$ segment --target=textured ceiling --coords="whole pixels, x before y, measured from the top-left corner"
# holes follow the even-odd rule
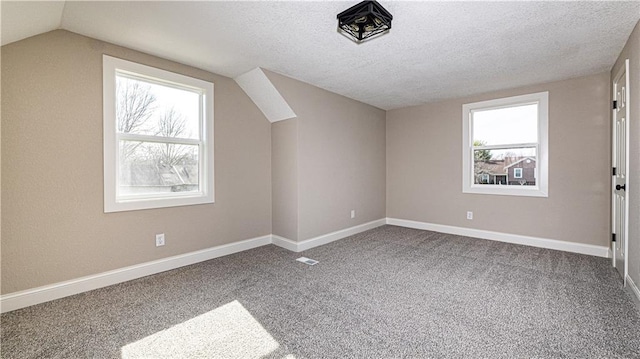
[[[361,44],[356,44],[337,32],[336,14],[358,1],[214,2],[90,2],[68,1],[61,6],[49,2],[12,5],[2,2],[2,44],[57,28],[61,28],[194,66],[234,78],[256,67],[262,67],[384,109],[390,109],[495,90],[580,76],[609,70],[640,17],[640,2],[427,2],[382,0],[381,4],[394,15],[393,27],[388,34]]]

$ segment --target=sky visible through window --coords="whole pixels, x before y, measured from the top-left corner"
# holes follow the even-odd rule
[[[186,127],[185,136],[180,137],[195,138],[199,138],[199,94],[194,92],[174,88],[165,86],[152,85],[152,91],[155,95],[159,105],[156,113],[159,115],[173,108],[184,117]]]
[[[199,148],[197,143],[187,144],[176,142],[172,139],[181,139],[200,140],[200,93],[192,90],[157,82],[124,75],[117,75],[117,127],[120,132],[129,135],[143,135],[159,137],[160,141],[146,141],[133,137],[122,138],[119,142],[120,155],[119,170],[119,194],[124,195],[134,195],[154,193],[181,192],[199,191]]]
[[[184,123],[184,130],[175,137],[198,139],[200,135],[199,122],[200,109],[199,102],[200,93],[191,91],[131,78],[123,76],[117,76],[118,86],[130,86],[137,85],[146,90],[155,97],[155,101],[150,104],[149,109],[150,115],[144,126],[135,131],[135,133],[147,135],[158,135],[159,129],[159,122],[162,117],[168,115],[172,109],[176,120]]]
[[[485,145],[502,145],[532,143],[538,142],[538,132],[537,128],[538,112],[538,104],[528,104],[525,105],[494,109],[480,110],[473,111],[473,137],[474,143],[482,142]],[[535,156],[535,148],[519,148],[515,147],[506,149],[497,149],[491,150],[492,157],[496,160],[505,156]]]

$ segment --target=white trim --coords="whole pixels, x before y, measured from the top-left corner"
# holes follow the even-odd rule
[[[631,289],[636,296],[639,301],[640,301],[640,290],[630,276],[626,276],[626,284],[628,284]]]
[[[112,285],[185,266],[270,244],[272,235],[267,235],[250,239],[174,256],[114,270],[26,290],[0,296],[0,312],[4,313],[29,306]]]
[[[207,81],[132,62],[103,54],[103,141],[104,213],[135,210],[214,203],[214,107],[214,84]],[[200,136],[198,140],[174,138],[162,138],[155,136],[149,136],[130,134],[118,134],[116,130],[116,74],[133,74],[135,78],[167,86],[197,92],[200,96]],[[174,195],[132,196],[119,196],[117,188],[119,173],[119,153],[118,148],[120,139],[199,145],[199,191],[184,193],[178,192]]]
[[[299,242],[296,242],[286,238],[275,235],[269,235],[227,244],[131,266],[44,286],[8,294],[0,296],[0,312],[3,313],[69,296],[147,276],[239,252],[270,244],[274,244],[294,252],[299,252],[331,242],[381,226],[386,224],[386,218],[377,220]]]
[[[463,165],[462,193],[542,197],[548,197],[548,145],[549,91],[522,95],[465,104],[462,107],[463,137],[462,141]],[[496,109],[528,104],[538,104],[538,144],[520,144],[526,147],[536,147],[536,161],[537,177],[535,186],[491,186],[474,184],[473,157],[474,148],[473,143],[472,112],[478,110]],[[508,148],[521,145],[513,144],[491,146],[483,146],[478,148]]]
[[[625,103],[625,174],[625,183],[628,184],[628,176],[630,165],[630,107],[629,103],[631,98],[630,93],[630,88],[629,59],[626,59],[623,67],[619,69],[612,82],[612,98],[616,99],[616,93],[617,89],[614,85],[620,82],[622,73],[624,72],[626,92],[623,91],[624,96],[622,99]],[[621,240],[624,241],[623,255],[624,255],[623,281],[625,286],[627,283],[627,278],[629,278],[628,265],[629,258],[628,255],[629,221],[629,213],[630,197],[628,185],[625,190],[624,227]],[[617,148],[616,122],[616,115],[617,109],[613,109],[611,118],[612,126],[612,165],[619,168],[619,159],[616,152]],[[616,176],[613,176],[611,183],[611,196],[612,206],[611,208],[612,232],[616,234],[616,218],[615,216],[616,212],[615,208],[616,203],[615,194]],[[612,265],[616,268],[615,243],[612,243]]]
[[[631,85],[629,69],[630,71],[630,64],[629,59],[625,59],[625,72],[626,90],[625,107],[626,111],[625,115],[626,119],[625,124],[626,129],[625,132],[625,178],[625,184],[629,183],[628,176],[630,165],[630,102],[632,98],[630,94],[631,93],[630,89]],[[629,248],[628,244],[629,242],[629,218],[631,193],[633,192],[633,188],[631,192],[626,185],[625,194],[625,222],[624,247],[624,267],[625,279],[629,278],[629,254],[628,256]]]
[[[522,178],[523,176],[523,168],[521,167],[515,167],[513,168],[514,172],[514,178]],[[516,170],[519,170],[520,176],[516,175]]]
[[[333,242],[334,241],[369,230],[386,224],[386,218],[373,221],[352,227],[340,230],[306,240],[298,242],[298,251],[302,251]]]
[[[387,224],[405,227],[473,237],[558,250],[603,257],[610,257],[610,249],[606,247],[510,234],[406,220],[391,218],[384,218],[298,242],[276,235],[268,235],[170,257],[75,279],[4,295],[0,296],[0,312],[4,313],[26,307],[100,288],[147,276],[239,252],[270,244],[279,246],[294,252],[299,252],[319,246]],[[637,295],[639,289],[629,280]]]
[[[295,252],[300,252],[319,246],[353,235],[381,226],[386,224],[387,222],[385,218],[377,220],[352,227],[340,230],[302,241],[298,242],[282,237],[276,235],[272,235],[273,243],[274,244]]]
[[[600,257],[611,258],[610,247],[578,243],[535,237],[504,233],[468,228],[436,224],[407,220],[392,218],[387,218],[387,224],[411,228],[472,237],[503,242],[530,246],[583,254]]]
[[[287,238],[275,235],[272,234],[272,244],[286,249],[295,252],[299,252],[297,242],[294,241]]]

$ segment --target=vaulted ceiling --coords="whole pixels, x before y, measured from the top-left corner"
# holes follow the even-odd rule
[[[56,29],[63,29],[131,48],[230,77],[236,77],[256,67],[262,67],[383,109],[391,109],[484,92],[586,75],[609,70],[640,17],[640,2],[550,2],[432,2],[384,0],[380,2],[394,15],[393,27],[388,34],[361,44],[350,41],[337,31],[336,15],[358,1],[276,1],[142,2],[120,1],[116,2],[72,1],[21,2],[1,1],[1,45]]]

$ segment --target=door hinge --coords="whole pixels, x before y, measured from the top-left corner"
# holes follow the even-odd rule
[[[618,168],[614,167],[612,169],[612,175],[615,176],[617,175],[617,169]]]
[[[612,106],[614,110],[617,109],[617,101],[615,100],[614,99],[613,104]]]
[[[616,234],[614,233],[612,233],[612,242],[616,242]]]

